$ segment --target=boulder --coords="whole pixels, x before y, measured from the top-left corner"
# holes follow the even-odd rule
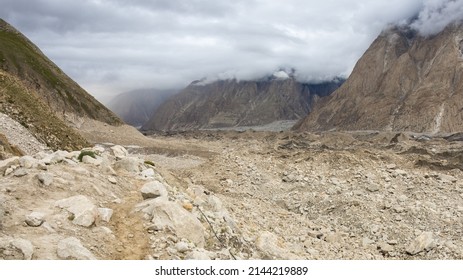
[[[26,156],[21,157],[19,160],[20,166],[24,168],[29,169],[34,167],[37,166],[37,160],[31,156],[26,155]]]
[[[152,168],[148,168],[144,170],[140,174],[143,179],[147,179],[151,178],[155,176],[155,172]]]
[[[121,170],[126,171],[132,173],[136,173],[140,172],[140,166],[142,163],[141,159],[140,159],[136,157],[126,157],[118,161],[114,164],[114,169],[117,170]]]
[[[416,238],[406,249],[406,252],[411,255],[415,255],[421,252],[425,251],[429,251],[435,247],[435,241],[432,232],[424,232]]]
[[[127,150],[123,147],[119,145],[115,145],[110,148],[111,150],[111,154],[115,156],[117,160],[118,159],[121,159],[127,157],[129,154]]]
[[[201,249],[197,248],[187,254],[185,258],[187,260],[211,260],[210,256],[210,252],[204,249]]]
[[[98,212],[100,219],[101,220],[105,222],[109,222],[113,214],[113,210],[109,208],[98,208]]]
[[[0,259],[9,260],[31,260],[33,255],[34,249],[32,243],[28,240],[23,239],[19,238],[16,239],[12,238],[0,238]]]
[[[43,224],[45,220],[45,214],[40,212],[33,212],[25,216],[25,221],[27,225],[33,227],[37,227]]]
[[[62,162],[65,159],[69,156],[69,152],[65,151],[58,150],[52,154],[51,160],[51,164],[54,164]]]
[[[45,186],[50,186],[53,182],[53,175],[50,173],[46,172],[42,172],[37,175],[37,180],[38,178],[39,182]]]
[[[144,184],[140,191],[144,200],[148,199],[162,197],[167,197],[168,193],[166,187],[161,183],[157,181],[155,181]]]
[[[87,249],[83,246],[79,239],[72,237],[64,239],[59,242],[57,248],[57,254],[60,259],[69,260],[96,260],[95,256]]]
[[[19,168],[15,170],[13,174],[16,177],[22,177],[27,175],[28,173],[27,169],[23,168]]]
[[[152,223],[158,228],[165,229],[169,229],[175,233],[178,238],[184,238],[192,242],[197,246],[201,247],[204,246],[205,241],[204,236],[204,228],[200,221],[192,214],[186,210],[177,203],[165,200],[155,199],[152,205]]]
[[[96,166],[100,166],[102,163],[102,159],[100,157],[94,158],[90,156],[86,155],[82,157],[82,163],[95,165]]]
[[[14,165],[20,165],[19,157],[13,157],[0,161],[0,174],[4,174],[7,169]]]
[[[95,222],[96,218],[98,215],[98,211],[96,206],[86,197],[82,195],[77,195],[79,196],[75,196],[55,202],[55,206],[61,208],[65,209],[73,214],[74,220],[73,218],[73,223],[84,227],[88,227],[92,226]]]
[[[260,234],[256,240],[256,246],[263,256],[264,259],[294,259],[297,257],[292,254],[287,252],[287,250],[283,240],[274,234],[267,231],[265,231]]]

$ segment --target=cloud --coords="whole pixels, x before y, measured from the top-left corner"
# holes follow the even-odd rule
[[[425,36],[437,34],[438,33],[451,23],[463,20],[463,0],[428,0],[424,2],[424,6],[417,18],[411,25],[414,29],[418,30],[420,34]]]
[[[67,73],[91,93],[97,96],[112,95],[138,88],[182,88],[192,81],[206,77],[213,79],[231,77],[250,79],[270,75],[280,69],[295,69],[297,78],[306,81],[320,81],[340,75],[348,76],[356,62],[374,39],[387,24],[399,22],[417,15],[429,1],[417,0],[377,0],[373,1],[353,0],[286,0],[240,0],[228,1],[206,0],[28,0],[2,0],[0,16],[15,26],[33,41]]]

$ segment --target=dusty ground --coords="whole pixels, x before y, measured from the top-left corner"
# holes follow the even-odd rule
[[[281,240],[285,258],[329,259],[461,259],[463,255],[463,163],[461,142],[450,142],[440,138],[430,140],[420,135],[366,132],[349,133],[303,134],[247,131],[243,132],[196,132],[165,136],[153,136],[160,143],[168,143],[169,148],[164,151],[165,156],[151,155],[151,159],[169,172],[184,189],[191,185],[200,185],[218,196],[229,210],[246,240],[254,244],[261,233],[267,231],[276,234]],[[432,233],[432,244],[427,249],[415,254],[407,252],[415,239],[424,233]],[[192,151],[186,147],[200,147]]]
[[[157,180],[167,186],[170,200],[188,210],[205,228],[197,233],[204,238],[204,245],[192,244],[178,234],[156,228],[150,216],[134,210],[143,200],[139,191],[147,181],[137,173],[109,173],[100,165],[66,162],[50,165],[46,172],[55,176],[51,187],[43,187],[36,179],[41,169],[28,169],[24,176],[15,171],[0,179],[3,227],[0,236],[6,243],[12,237],[30,240],[35,248],[34,259],[57,259],[55,246],[66,236],[75,236],[97,259],[182,259],[186,258],[237,259],[463,259],[463,142],[403,133],[352,132],[348,133],[333,132],[320,134],[285,132],[225,131],[190,132],[146,137],[129,127],[110,127],[97,123],[82,125],[82,134],[95,143],[105,143],[106,151],[113,143],[124,145],[131,154],[141,160],[143,169],[150,168],[142,161],[153,161]],[[73,225],[69,213],[56,207],[55,202],[74,195],[85,195],[99,207],[112,209],[114,213],[109,222],[96,221],[94,225],[87,227]],[[46,214],[46,223],[39,227],[28,227],[23,220],[32,210]],[[110,155],[107,160],[112,167],[117,161]],[[118,180],[115,184],[108,181],[111,176]]]

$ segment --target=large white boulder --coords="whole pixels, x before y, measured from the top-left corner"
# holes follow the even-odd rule
[[[82,195],[78,195],[72,197],[55,202],[55,206],[61,208],[65,209],[74,215],[73,223],[85,227],[89,227],[95,223],[96,217],[98,217],[98,211],[96,206],[86,197]]]
[[[204,236],[204,228],[200,221],[192,214],[175,202],[159,199],[155,199],[152,205],[152,223],[158,228],[165,229],[167,228],[171,230],[176,234],[178,238],[184,238],[192,242],[197,246],[200,247],[204,246],[205,241]]]
[[[83,246],[79,239],[72,237],[64,239],[59,242],[57,248],[57,254],[60,259],[69,260],[95,260],[96,258],[90,251]]]

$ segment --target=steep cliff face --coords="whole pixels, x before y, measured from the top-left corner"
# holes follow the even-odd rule
[[[273,77],[255,81],[221,80],[207,84],[195,82],[160,106],[151,119],[143,126],[142,130],[182,130],[244,126],[251,126],[267,124],[280,120],[296,120],[302,118],[310,111],[312,102],[315,97],[327,95],[337,88],[342,81],[331,82],[319,85],[311,85],[301,84],[291,77],[281,79]]]
[[[114,125],[123,124],[120,119],[90,95],[64,73],[51,61],[29,40],[9,24],[0,19],[0,111],[20,123],[32,132],[34,136],[54,149],[75,149],[89,144],[71,127],[82,118],[88,118]]]
[[[326,99],[316,104],[313,111],[294,128],[301,130],[384,130],[425,132],[429,133],[463,131],[463,27],[459,24],[452,24],[438,34],[430,37],[424,37],[407,28],[395,28],[385,31],[377,38],[359,61],[347,81],[334,93]]]

